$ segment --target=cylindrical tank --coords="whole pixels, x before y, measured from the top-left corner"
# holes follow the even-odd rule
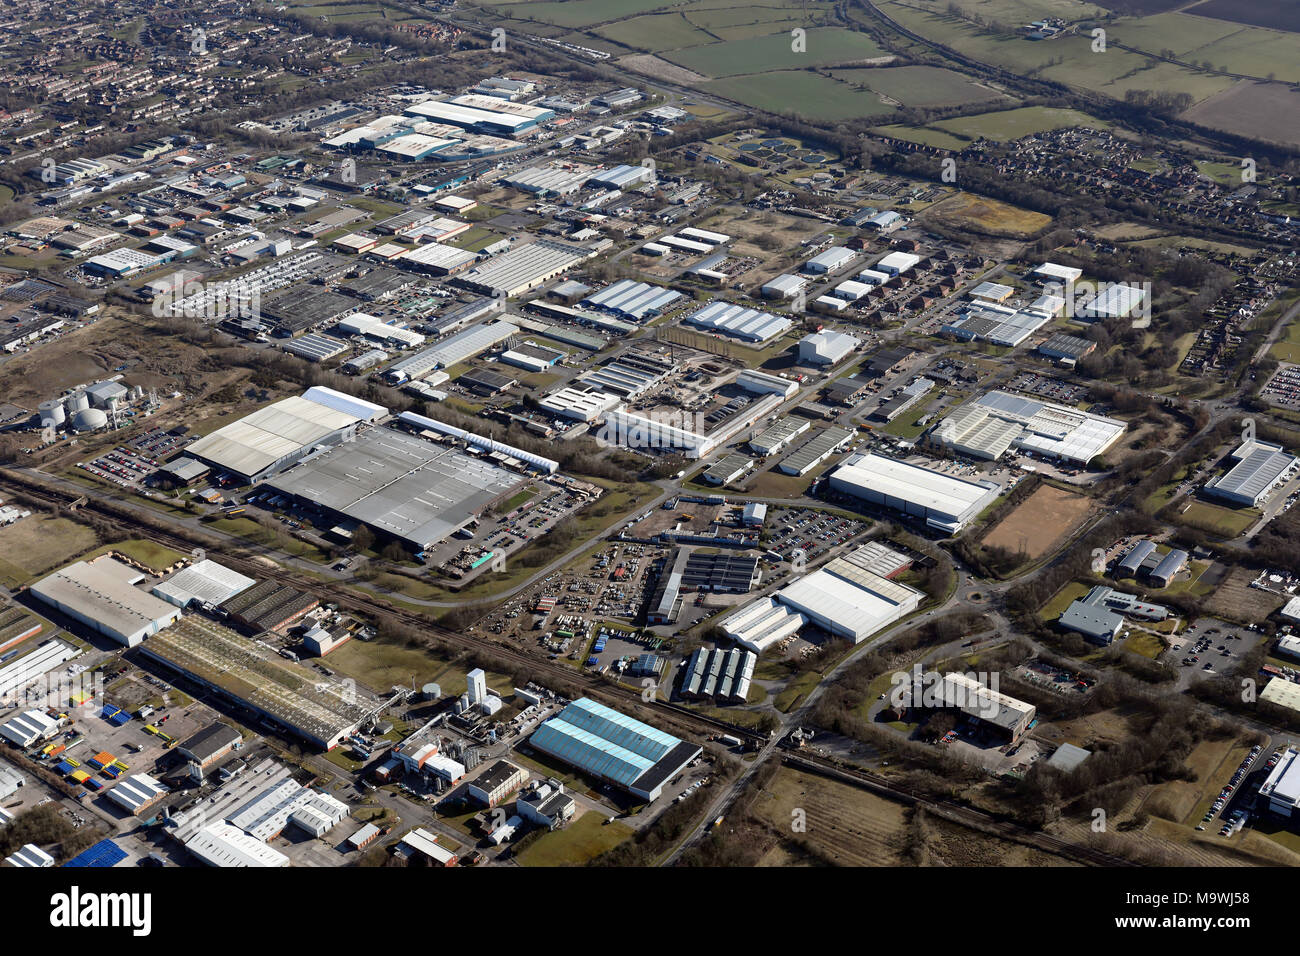
[[[62,425],[66,420],[65,408],[62,400],[50,400],[41,403],[38,407],[38,414],[42,427],[57,426]]]
[[[108,426],[108,417],[104,412],[98,409],[89,408],[77,412],[72,419],[72,427],[79,432],[93,431]]]
[[[67,397],[64,401],[64,406],[68,415],[74,415],[78,412],[86,409],[90,407],[90,401],[88,396],[83,392],[78,392]]]

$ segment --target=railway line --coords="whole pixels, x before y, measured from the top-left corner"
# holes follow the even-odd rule
[[[423,615],[368,598],[347,588],[333,589],[308,576],[293,572],[249,551],[214,548],[212,540],[161,529],[133,514],[129,508],[114,505],[110,501],[43,484],[26,474],[0,468],[0,483],[50,508],[78,507],[121,529],[188,554],[198,546],[230,568],[250,576],[272,580],[315,595],[379,623],[397,623],[416,628],[462,651],[487,653],[501,663],[527,670],[531,677],[544,683],[547,676],[583,687],[584,692],[647,708],[671,721],[701,735],[728,733],[750,743],[767,740],[749,729],[663,701],[645,701],[638,692],[587,673],[531,655],[503,643],[481,640],[444,627]]]

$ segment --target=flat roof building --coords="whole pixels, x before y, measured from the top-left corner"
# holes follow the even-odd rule
[[[1300,460],[1284,451],[1281,445],[1250,439],[1242,443],[1228,456],[1236,462],[1228,472],[1207,482],[1203,487],[1206,494],[1240,507],[1258,506],[1276,487],[1287,479]]]
[[[1011,449],[1085,465],[1111,447],[1122,435],[1126,427],[1125,422],[1092,414],[1068,407],[998,390],[994,390],[969,401],[952,412],[933,429],[932,434],[945,447],[975,458],[995,460]]]
[[[133,586],[146,578],[142,573],[108,556],[103,556],[91,561],[80,561],[54,572],[31,586],[31,593],[54,608],[92,629],[128,647],[135,647],[147,638],[180,619],[181,613],[178,608]]]
[[[824,365],[834,365],[844,360],[860,345],[860,340],[848,334],[830,330],[809,334],[800,340],[798,350],[799,364]]]
[[[498,760],[467,785],[468,794],[479,802],[489,807],[495,807],[527,782],[529,775],[526,770],[505,760]]]
[[[930,469],[874,454],[850,457],[830,475],[830,485],[835,490],[925,520],[927,525],[955,535],[998,497],[1001,487],[987,480],[971,481],[950,476]]]
[[[432,442],[408,433],[388,428],[374,428],[363,433],[354,441],[336,447],[277,476],[268,482],[274,489],[343,518],[363,523],[377,533],[398,540],[420,551],[447,538],[523,482],[523,476],[453,446]]]

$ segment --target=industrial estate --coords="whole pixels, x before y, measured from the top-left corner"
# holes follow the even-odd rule
[[[700,0],[359,2],[38,4],[8,4],[0,69],[0,868],[1300,866],[1300,75],[1300,21],[1274,5],[1034,0],[720,6]]]

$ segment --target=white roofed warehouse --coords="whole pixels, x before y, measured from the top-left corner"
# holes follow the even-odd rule
[[[146,577],[142,573],[105,555],[92,561],[79,561],[55,572],[31,586],[31,593],[56,609],[99,633],[109,637],[128,647],[133,647],[181,618],[180,609],[134,586]]]
[[[956,409],[933,428],[932,435],[938,442],[958,453],[981,459],[994,460],[1011,450],[1034,453],[1049,458],[1085,465],[1111,447],[1122,435],[1126,427],[1125,422],[995,389],[970,401]]]
[[[358,425],[364,421],[373,421],[388,414],[385,408],[324,387],[314,387],[299,397],[291,397],[264,407],[203,437],[186,448],[186,455],[238,476],[251,483],[288,467],[317,447],[337,444],[354,436]]]
[[[1250,507],[1258,505],[1280,484],[1287,478],[1300,459],[1285,452],[1281,445],[1249,439],[1236,448],[1229,456],[1236,462],[1227,473],[1206,483],[1204,489],[1206,495],[1221,499],[1237,506]]]
[[[830,485],[834,490],[923,519],[927,525],[955,535],[998,497],[1002,488],[993,482],[965,480],[915,465],[874,454],[851,457],[830,475]]]

